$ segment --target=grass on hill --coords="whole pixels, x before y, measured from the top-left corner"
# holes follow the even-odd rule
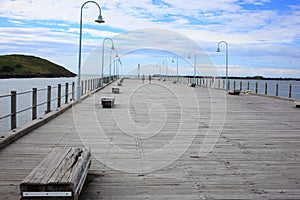
[[[8,55],[0,56],[0,78],[21,77],[23,78],[28,77],[73,77],[77,75],[73,73],[61,66],[51,62],[45,59],[37,57],[25,55],[18,55],[14,54],[16,55]]]

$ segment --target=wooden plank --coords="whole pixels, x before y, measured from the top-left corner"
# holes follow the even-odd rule
[[[100,109],[96,107],[94,99],[111,94],[111,86],[102,90],[91,98],[86,99],[62,115],[18,140],[0,151],[0,195],[2,199],[13,200],[20,196],[18,188],[19,184],[54,147],[75,147],[79,145],[84,146],[77,132],[83,130],[86,137],[90,139],[91,143],[99,136],[99,126],[106,135],[96,143],[97,147],[93,153],[93,164],[89,172],[85,186],[82,190],[80,199],[228,199],[299,199],[300,193],[300,178],[299,174],[300,162],[300,113],[290,102],[271,98],[248,95],[232,96],[221,90],[210,90],[203,87],[189,88],[187,84],[173,84],[167,81],[163,82],[154,81],[151,85],[141,85],[140,81],[128,80],[122,88],[122,94],[118,95],[118,107],[114,109]],[[121,161],[126,165],[130,166],[134,163],[140,163],[137,168],[143,167],[143,154],[159,150],[171,142],[177,132],[178,123],[186,129],[186,134],[178,139],[183,145],[189,137],[188,133],[193,130],[191,120],[198,123],[197,132],[190,147],[177,159],[169,165],[155,171],[145,174],[129,173],[104,165],[110,157],[114,162]],[[218,117],[216,121],[224,123],[222,133],[211,152],[205,157],[199,157],[199,150],[206,136],[212,138],[206,131],[214,127],[210,123],[212,119],[212,109],[220,110],[226,104],[226,114],[225,118]],[[116,120],[114,114],[119,112],[124,120],[128,111],[137,125],[146,126],[150,122],[166,120],[162,131],[154,135],[152,129],[145,131],[145,138],[139,138],[138,132],[133,128],[131,134],[125,134],[119,123],[127,123],[126,119],[121,122]],[[199,111],[190,102],[190,98],[180,99],[183,94],[192,92],[198,100]],[[172,103],[161,104],[166,111],[166,119],[159,108],[149,111],[153,102],[160,104],[166,100]],[[163,162],[169,160],[172,155],[156,157],[156,162]],[[80,115],[83,125],[74,120],[74,114]],[[98,119],[99,124],[95,126],[91,121],[92,116]],[[113,144],[124,151],[118,152],[113,150]],[[181,117],[176,116],[177,110],[183,111]],[[111,143],[111,147],[105,144],[106,137]],[[87,115],[89,109],[93,109],[93,115]],[[186,107],[177,103],[184,100]],[[96,157],[100,155],[104,156],[102,160]],[[226,95],[226,101],[221,97]],[[133,153],[129,156],[126,152]],[[70,170],[67,174],[74,173]],[[212,98],[211,93],[216,96]]]
[[[65,147],[66,148],[56,148],[30,173],[24,180],[20,185],[20,189],[22,194],[29,195],[68,195],[60,192],[70,192],[74,198],[78,198],[80,192],[90,164],[90,154],[89,150],[81,148],[73,147],[69,148]],[[51,193],[44,193],[46,192],[53,192]]]

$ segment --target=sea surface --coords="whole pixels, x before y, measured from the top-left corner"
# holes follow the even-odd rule
[[[17,110],[21,110],[30,107],[32,103],[32,88],[41,89],[38,92],[38,104],[46,101],[47,91],[45,90],[49,84],[52,88],[52,99],[57,97],[57,85],[60,84],[62,85],[62,95],[66,94],[64,85],[69,82],[69,92],[71,92],[71,88],[72,82],[76,82],[77,78],[33,78],[29,79],[27,78],[25,79],[0,79],[0,96],[9,95],[12,91],[16,91],[19,93],[25,92],[25,94],[17,95]],[[265,83],[269,84],[268,85],[268,95],[275,96],[276,92],[276,84],[279,83],[279,96],[284,97],[289,97],[289,88],[292,84],[292,98],[300,100],[300,81],[282,81],[270,80],[272,81],[264,80],[243,80],[235,79],[237,80],[230,79],[230,88],[233,88],[234,80],[236,83],[236,88],[240,89],[240,82],[242,82],[242,87],[243,91],[248,90],[248,82],[251,84],[249,89],[254,93],[256,89],[256,81],[258,84],[258,94],[265,94]],[[0,117],[10,114],[10,97],[2,97],[0,100]],[[17,115],[17,126],[19,127],[31,121],[31,109],[30,109]],[[0,134],[10,130],[10,117],[0,120]],[[46,109],[46,104],[38,107],[38,118],[44,116]],[[86,80],[92,78],[99,78],[94,76],[83,76],[81,80]],[[53,101],[51,107],[52,109],[56,109],[57,105],[57,101]],[[214,87],[218,87],[218,80],[215,80]],[[222,87],[222,80],[219,86]],[[207,85],[211,87],[211,82]],[[64,97],[61,102],[64,103]],[[69,96],[69,100],[73,97]],[[75,89],[76,91],[76,84]]]
[[[32,106],[32,88],[38,88],[38,96],[37,98],[38,104],[46,102],[47,94],[47,86],[52,86],[51,95],[51,99],[57,98],[57,88],[58,84],[61,84],[61,95],[63,96],[65,93],[65,86],[67,82],[69,85],[69,94],[72,90],[72,82],[76,82],[78,78],[74,77],[72,78],[29,78],[7,79],[0,79],[0,96],[9,95],[11,94],[11,91],[17,91],[17,93],[26,93],[24,94],[17,95],[17,111],[27,108]],[[0,97],[0,117],[8,115],[10,112],[10,96],[8,97]],[[17,114],[17,128],[31,121],[31,109]],[[0,134],[10,130],[10,117],[0,120]],[[45,104],[38,107],[37,112],[38,115],[37,118],[41,117],[45,114],[46,108],[46,104]],[[51,104],[51,108],[52,110],[57,108],[57,101],[53,101]],[[92,78],[97,78],[99,77],[85,76],[81,80],[86,80]],[[65,100],[64,96],[61,101],[63,106]],[[70,94],[68,98],[69,100],[73,97]],[[75,93],[76,91],[76,84],[75,86]]]

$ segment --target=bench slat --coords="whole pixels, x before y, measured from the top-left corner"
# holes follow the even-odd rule
[[[72,192],[72,199],[78,197],[83,185],[91,160],[91,155],[89,150],[85,148],[67,147],[69,148],[57,148],[52,151],[23,181],[20,185],[21,194],[25,194],[26,192],[29,194],[36,194],[46,192],[50,192],[59,194],[62,192]]]

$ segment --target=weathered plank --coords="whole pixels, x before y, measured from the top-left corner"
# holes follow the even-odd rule
[[[140,81],[128,80],[122,88],[122,94],[118,95],[118,106],[114,109],[102,109],[94,100],[111,94],[111,86],[102,90],[52,121],[22,138],[0,151],[0,198],[11,200],[17,199],[19,195],[18,185],[35,166],[55,147],[87,146],[94,145],[93,152],[93,164],[89,172],[86,183],[81,193],[80,199],[222,199],[299,199],[300,193],[300,178],[299,174],[300,162],[300,110],[295,108],[292,102],[272,98],[248,95],[233,96],[227,95],[225,91],[209,89],[203,87],[189,88],[187,84],[173,84],[167,81],[163,82],[155,81],[151,85],[147,84],[141,85]],[[176,150],[182,149],[188,141],[192,141],[189,147],[180,157],[172,160],[172,151],[168,154],[159,154],[144,166],[147,154],[160,150],[175,141],[181,142]],[[205,139],[215,137],[207,130],[216,129],[217,124],[224,124],[221,134],[213,148],[205,157],[199,157],[199,151]],[[137,171],[166,161],[173,161],[168,165],[148,173],[128,173],[111,166],[115,163],[120,162]],[[184,127],[185,134],[177,138],[180,126]],[[131,119],[138,126],[132,127],[127,119]],[[221,115],[224,104],[226,108],[226,116]],[[189,134],[193,131],[197,131],[194,137]],[[123,151],[117,151],[114,147],[119,147]],[[192,103],[196,98],[198,105]],[[116,119],[116,113],[121,117]],[[218,112],[212,114],[213,109]]]
[[[36,195],[37,196],[46,197],[66,195],[71,199],[77,199],[81,190],[84,180],[87,174],[87,169],[89,168],[91,156],[89,150],[83,148],[71,147],[67,147],[63,148],[55,148],[21,183],[20,186],[21,193],[23,198],[31,198]]]

